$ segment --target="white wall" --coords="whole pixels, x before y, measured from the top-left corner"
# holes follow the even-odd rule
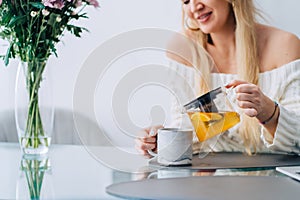
[[[82,64],[92,50],[99,46],[99,45],[113,36],[133,29],[149,27],[160,27],[164,28],[175,29],[179,26],[180,18],[180,12],[178,12],[179,2],[174,2],[174,0],[163,0],[165,1],[155,0],[150,1],[144,0],[131,0],[127,1],[113,0],[100,0],[101,8],[97,10],[90,8],[87,10],[89,14],[90,19],[81,21],[79,24],[89,29],[90,33],[84,33],[83,37],[79,39],[67,34],[63,39],[63,45],[62,43],[58,45],[58,58],[53,57],[50,62],[49,66],[53,67],[55,71],[56,81],[54,86],[55,98],[55,104],[60,107],[65,107],[72,108],[72,94],[74,82]],[[13,98],[14,82],[17,64],[16,62],[12,62],[8,68],[5,67],[1,61],[0,66],[0,88],[3,95],[0,99],[0,109],[5,108],[8,106],[13,106]],[[0,52],[4,53],[4,48],[0,44]]]
[[[180,6],[180,0],[115,0],[100,0],[101,8],[97,10],[89,8],[88,12],[90,19],[81,21],[80,24],[90,30],[90,33],[85,33],[82,38],[78,39],[66,34],[63,39],[63,43],[58,44],[58,58],[52,57],[48,66],[53,68],[55,76],[55,81],[53,86],[55,106],[72,109],[74,87],[78,73],[85,60],[93,50],[112,37],[130,30],[152,27],[176,30],[180,28],[181,15]],[[268,15],[269,23],[300,36],[300,17],[299,13],[300,1],[296,0],[256,0],[264,12]],[[133,104],[129,105],[131,119],[135,121],[140,126],[146,126],[152,123],[150,118],[151,106],[157,103],[158,96],[161,100],[161,105],[165,106],[167,101],[163,91],[158,92],[153,88],[147,88],[142,93],[138,93]],[[9,67],[4,67],[3,63],[0,64],[0,110],[14,107],[14,84],[17,65],[17,61],[12,61]],[[143,61],[143,56],[139,56],[139,61],[127,59],[127,65],[136,65],[140,65]],[[154,60],[161,58],[162,54],[159,54]],[[0,53],[4,51],[3,46],[0,46]],[[137,105],[137,111],[133,108]],[[113,78],[113,73],[109,75]],[[108,93],[110,88],[106,88]],[[152,58],[147,57],[148,61]],[[157,55],[156,51],[153,55]],[[116,131],[119,130],[112,128]]]
[[[279,28],[293,33],[300,37],[300,26],[298,25],[300,21],[300,17],[299,8],[300,2],[297,0],[255,0],[257,3],[259,8],[265,13],[270,24]]]

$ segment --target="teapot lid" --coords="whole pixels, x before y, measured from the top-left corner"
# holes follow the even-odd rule
[[[222,93],[222,87],[219,87],[206,93],[195,99],[188,103],[184,105],[185,110],[196,109],[201,107],[202,109],[206,110],[205,108],[209,108],[207,110],[211,110],[211,107],[213,103],[213,99],[215,99],[218,94]]]

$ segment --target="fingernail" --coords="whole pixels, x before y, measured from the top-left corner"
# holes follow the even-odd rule
[[[155,128],[151,128],[150,133],[149,131],[149,136],[155,136]]]
[[[228,82],[225,84],[224,85],[225,88],[229,88],[232,87],[231,84],[231,82]]]

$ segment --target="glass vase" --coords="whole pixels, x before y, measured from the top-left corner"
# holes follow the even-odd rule
[[[51,69],[46,68],[46,61],[42,62],[36,60],[28,62],[20,62],[17,74],[15,90],[15,116],[16,124],[20,146],[22,151],[25,156],[39,156],[47,153],[51,143],[51,136],[53,128],[54,118],[54,111],[52,94],[52,90]]]

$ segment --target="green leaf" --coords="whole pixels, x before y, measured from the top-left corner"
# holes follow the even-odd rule
[[[26,16],[24,15],[22,16],[12,17],[12,18],[9,23],[8,26],[8,27],[12,27],[17,24],[24,24],[22,23],[26,21]]]
[[[88,19],[89,17],[88,18],[87,13],[83,13],[77,16],[80,18],[84,18]]]
[[[44,9],[45,8],[44,4],[43,4],[40,2],[30,2],[29,4],[33,7],[40,9]]]
[[[88,33],[88,29],[85,28],[72,25],[67,25],[66,27],[68,31],[69,31],[77,37],[80,37],[80,35],[83,31],[87,31]]]
[[[4,29],[1,33],[0,31],[0,38],[6,39],[10,38],[11,33],[8,29]]]
[[[11,19],[14,15],[14,13],[12,12],[8,12],[10,11],[6,12],[1,16],[3,16],[2,19],[2,24],[5,25],[11,21]]]
[[[7,50],[6,54],[4,58],[4,64],[7,66],[9,63],[9,59],[11,55],[11,52],[13,48],[13,43],[10,43],[10,45]]]
[[[58,57],[56,49],[54,44],[52,43],[50,43],[49,46],[50,48],[52,53],[57,57]]]

